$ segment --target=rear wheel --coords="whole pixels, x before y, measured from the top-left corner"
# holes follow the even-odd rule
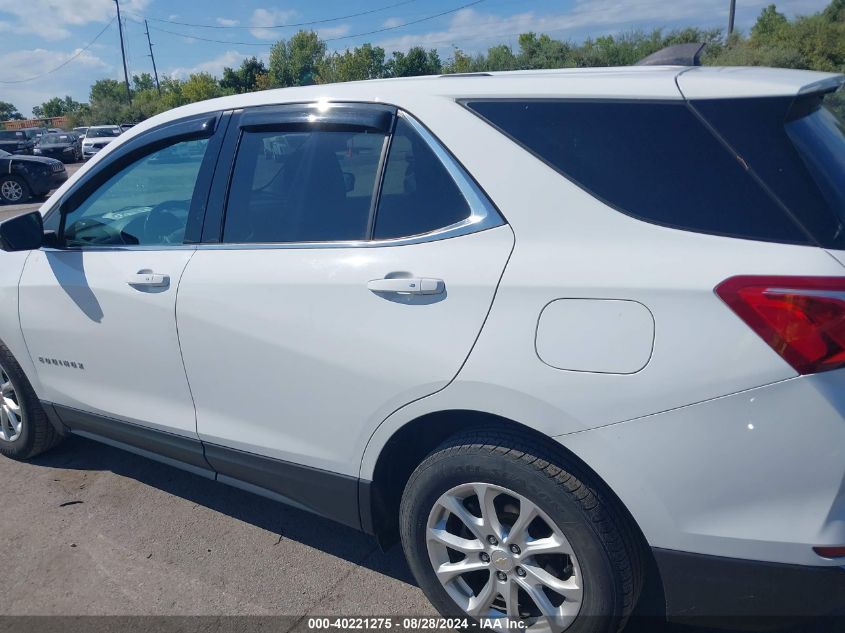
[[[623,626],[639,594],[643,578],[637,547],[627,524],[585,473],[576,474],[549,447],[508,433],[478,432],[451,439],[428,457],[411,475],[402,499],[400,521],[403,547],[416,580],[436,608],[446,616],[468,616],[477,621],[488,618],[507,618],[523,622],[531,631],[613,633]]]
[[[12,175],[0,176],[0,200],[5,203],[14,204],[25,202],[30,198],[30,192],[29,188],[24,180],[17,176]]]
[[[6,346],[0,343],[0,454],[19,460],[29,459],[51,448],[60,442],[62,438],[49,421],[32,387],[15,359]]]

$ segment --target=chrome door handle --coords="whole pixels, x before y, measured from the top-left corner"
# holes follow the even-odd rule
[[[439,294],[444,291],[445,287],[443,280],[430,278],[384,278],[369,281],[367,285],[368,289],[375,293],[393,293],[427,295]]]
[[[169,275],[160,274],[149,272],[140,272],[130,276],[127,281],[130,286],[137,287],[164,287],[169,285],[170,281]]]

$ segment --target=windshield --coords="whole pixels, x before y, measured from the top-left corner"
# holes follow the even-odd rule
[[[826,95],[817,108],[807,115],[786,124],[787,133],[795,146],[810,173],[830,207],[840,218],[840,232],[845,221],[845,90],[840,88],[839,92]]]
[[[114,137],[120,136],[121,130],[118,128],[89,128],[86,135],[87,138]]]
[[[34,129],[24,130],[26,137],[30,139],[35,138],[40,135],[41,135],[41,130]]]
[[[43,144],[59,144],[72,143],[73,141],[72,136],[65,134],[47,134],[42,137],[41,142]]]

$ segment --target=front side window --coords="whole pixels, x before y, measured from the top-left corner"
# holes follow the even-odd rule
[[[208,143],[208,139],[177,142],[145,156],[116,173],[90,195],[75,209],[67,214],[64,223],[64,238],[67,247],[122,245],[173,245],[182,243],[195,186]]]
[[[317,129],[305,131],[243,131],[239,146],[230,188],[224,225],[223,240],[229,243],[272,243],[354,241],[366,239],[370,213],[385,135],[379,132],[355,130],[346,131]]]

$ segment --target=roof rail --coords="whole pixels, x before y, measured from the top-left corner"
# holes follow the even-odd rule
[[[642,66],[668,65],[681,66],[701,66],[700,54],[706,45],[705,43],[689,43],[670,46],[662,49],[638,61],[633,65]]]
[[[439,75],[439,78],[446,78],[469,77],[478,77],[493,76],[487,72],[468,72],[466,73],[453,73],[443,74]]]

